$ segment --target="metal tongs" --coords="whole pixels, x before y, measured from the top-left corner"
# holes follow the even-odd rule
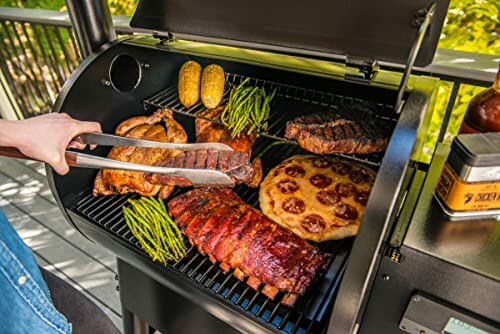
[[[222,186],[233,187],[235,182],[226,174],[220,171],[203,169],[194,169],[162,167],[126,162],[87,154],[75,151],[66,150],[65,157],[69,166],[73,167],[103,169],[127,170],[151,173],[158,173],[179,176],[189,180],[193,186]],[[190,143],[186,144],[176,143],[168,143],[113,135],[100,133],[87,133],[75,137],[74,140],[83,144],[105,146],[127,146],[153,148],[159,148],[183,151],[208,150],[232,151],[232,148],[227,145],[220,143]],[[11,150],[11,154],[4,149],[0,151],[0,155],[4,155],[22,158],[28,158],[18,151],[11,148],[6,148]]]

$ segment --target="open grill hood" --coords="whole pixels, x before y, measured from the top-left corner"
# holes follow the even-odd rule
[[[342,56],[405,64],[417,34],[418,28],[433,1],[427,0],[400,1],[396,0],[386,0],[372,1],[364,0],[334,1],[328,0],[299,3],[282,0],[231,1],[227,0],[141,0],[131,22],[131,27],[167,36],[177,36],[184,39],[201,41],[288,53],[292,53],[327,58]],[[435,12],[416,61],[417,66],[424,66],[432,61],[440,34],[448,6],[450,0],[437,0]]]

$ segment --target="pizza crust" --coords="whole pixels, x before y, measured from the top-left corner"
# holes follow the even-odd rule
[[[260,209],[269,217],[279,224],[305,239],[319,242],[329,240],[336,240],[356,235],[358,231],[364,209],[376,175],[374,171],[364,166],[345,159],[320,157],[311,155],[296,155],[284,161],[270,171],[261,185],[259,195]]]

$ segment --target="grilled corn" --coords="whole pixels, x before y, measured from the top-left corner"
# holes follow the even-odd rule
[[[199,98],[200,92],[201,68],[200,64],[194,61],[188,61],[182,65],[179,73],[178,84],[178,91],[180,102],[187,108],[189,108],[197,103]]]
[[[216,64],[212,64],[204,68],[202,75],[201,84],[201,99],[205,107],[211,109],[217,107],[220,103],[222,99],[224,90],[225,77],[223,68]]]

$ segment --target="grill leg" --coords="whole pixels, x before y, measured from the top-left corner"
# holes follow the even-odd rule
[[[122,310],[122,314],[123,328],[124,334],[150,334],[150,328],[148,324],[137,316],[128,310],[124,308]]]

